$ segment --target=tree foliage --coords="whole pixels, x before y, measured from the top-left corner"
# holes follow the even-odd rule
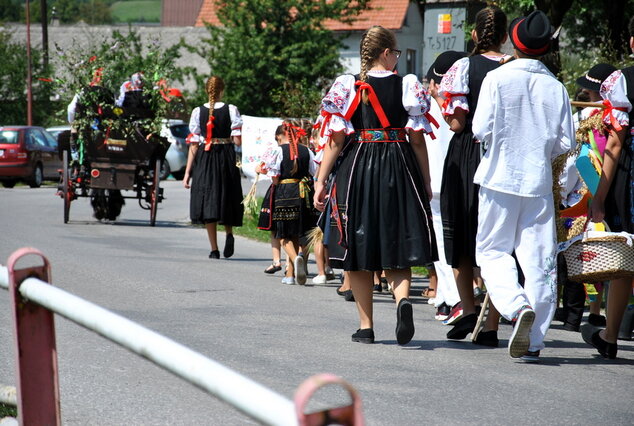
[[[264,116],[289,116],[289,106],[283,95],[293,96],[299,90],[305,94],[300,99],[314,99],[342,69],[339,59],[340,37],[324,28],[324,20],[333,18],[342,21],[350,21],[369,5],[367,0],[352,2],[345,0],[218,0],[216,4],[217,15],[223,26],[218,27],[208,26],[210,37],[191,49],[208,60],[213,74],[221,76],[226,82],[225,100],[237,105],[243,113]],[[314,115],[317,105],[304,105],[295,115],[302,111],[302,116]],[[200,88],[198,101],[207,100],[204,90]],[[203,81],[207,76],[199,76],[199,87],[204,87]]]
[[[4,59],[0,63],[0,112],[0,125],[13,124],[27,124],[27,118],[26,77],[27,73],[27,61],[24,44],[13,41],[8,30],[0,28],[0,57]],[[49,121],[51,112],[54,108],[51,98],[53,87],[50,81],[51,69],[42,65],[42,51],[36,48],[31,48],[32,66],[33,125],[46,125]]]

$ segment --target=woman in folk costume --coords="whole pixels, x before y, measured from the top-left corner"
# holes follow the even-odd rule
[[[611,74],[602,84],[600,92],[606,107],[603,113],[603,120],[610,130],[604,153],[601,177],[597,190],[592,200],[589,211],[589,217],[594,222],[606,221],[612,231],[634,234],[634,139],[633,135],[634,111],[634,67],[628,67]],[[581,329],[584,340],[596,348],[603,357],[611,359],[617,358],[617,339],[621,323],[634,283],[633,277],[624,277],[619,279],[611,280],[608,294],[606,328],[601,329],[588,324],[583,325]],[[629,46],[634,53],[634,16],[629,23]]]
[[[240,172],[236,165],[236,156],[233,144],[241,145],[241,135],[242,119],[236,106],[221,102],[224,91],[224,82],[219,76],[212,76],[207,81],[206,86],[209,102],[193,110],[190,119],[189,153],[183,183],[189,189],[191,180],[190,215],[192,222],[205,224],[211,248],[209,259],[220,259],[217,240],[217,223],[224,225],[226,230],[226,238],[223,254],[226,259],[234,254],[234,238],[232,232],[232,226],[242,226],[243,215],[242,194]]]
[[[474,174],[480,162],[481,148],[472,131],[473,116],[475,112],[482,81],[488,72],[498,67],[509,57],[501,53],[501,47],[507,38],[507,17],[499,8],[492,6],[483,9],[476,14],[475,25],[472,35],[475,45],[472,55],[457,61],[447,72],[442,79],[439,87],[430,87],[430,92],[441,107],[445,120],[455,133],[451,140],[445,161],[441,189],[441,208],[446,262],[452,266],[461,300],[462,313],[461,317],[447,334],[447,339],[463,339],[472,332],[477,322],[473,288],[474,270],[477,266],[475,258],[475,245],[478,215],[478,186],[473,183]],[[493,342],[497,340],[497,334],[489,336]],[[493,308],[489,315],[498,315]]]
[[[276,140],[279,136],[279,146],[275,149],[268,151],[263,157],[263,164],[259,168],[258,172],[265,173],[270,176],[273,182],[270,194],[272,200],[271,217],[271,228],[275,238],[281,239],[282,245],[288,256],[289,261],[286,272],[286,276],[282,279],[282,284],[306,284],[306,273],[303,256],[299,254],[300,250],[300,238],[316,225],[316,218],[311,204],[312,198],[312,192],[310,184],[317,167],[313,154],[307,146],[307,133],[297,122],[286,120],[276,131]]]
[[[344,250],[339,260],[348,275],[360,317],[360,328],[352,336],[353,342],[374,343],[372,300],[373,296],[373,271],[385,270],[388,281],[392,284],[397,304],[396,340],[401,345],[408,343],[415,333],[411,303],[408,299],[411,281],[411,267],[424,265],[437,260],[437,251],[433,231],[429,202],[431,191],[426,148],[423,135],[432,131],[428,118],[429,95],[414,75],[399,76],[394,73],[400,55],[394,33],[376,25],[365,32],[360,43],[361,67],[360,75],[340,75],[322,102],[325,131],[332,140],[326,145],[315,189],[315,205],[321,212],[325,209],[326,193],[325,183],[342,148],[347,135],[350,139],[328,198],[340,235],[339,241],[330,242],[329,249],[338,243]],[[331,249],[330,258],[337,256]]]

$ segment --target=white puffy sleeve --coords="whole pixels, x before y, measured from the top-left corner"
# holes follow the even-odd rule
[[[629,117],[628,113],[632,110],[632,106],[627,97],[627,84],[625,78],[620,70],[617,70],[610,75],[601,85],[600,93],[603,99],[609,101],[613,107],[604,118],[604,122],[607,124],[611,124],[612,117],[622,126],[629,126]]]
[[[430,108],[430,94],[418,80],[414,74],[409,74],[403,77],[402,86],[402,103],[409,116],[405,127],[414,131],[424,131],[431,134],[432,130],[428,117],[428,113]]]
[[[317,171],[321,161],[317,161],[316,156],[309,148],[309,157],[310,155],[309,162],[309,172],[311,176],[316,176]]]
[[[446,100],[441,112],[445,115],[452,115],[457,107],[467,112],[469,111],[469,106],[465,95],[469,93],[469,58],[465,57],[456,61],[443,77],[440,84],[439,94]]]
[[[200,107],[196,107],[192,112],[189,123],[189,129],[191,137],[187,139],[189,143],[198,143],[203,141],[201,137],[201,130],[199,125],[200,119]]]
[[[281,164],[283,155],[282,150],[280,146],[275,146],[268,150],[262,155],[261,160],[263,164],[264,162],[264,167],[267,171],[266,175],[269,177],[276,177],[280,175],[281,171]]]
[[[354,129],[351,123],[347,120],[344,117],[354,97],[354,91],[355,77],[352,75],[342,75],[337,78],[328,92],[321,102],[321,112],[324,117],[322,125],[326,126],[324,130],[324,136],[328,137],[334,132],[343,131],[347,134],[353,133]]]
[[[241,136],[241,130],[243,123],[240,113],[236,106],[229,104],[230,117],[231,121],[231,136]]]
[[[79,94],[75,94],[70,104],[68,105],[67,110],[67,115],[68,123],[71,124],[74,122],[75,115],[77,103],[78,102]]]

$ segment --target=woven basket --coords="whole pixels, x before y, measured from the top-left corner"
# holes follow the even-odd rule
[[[631,276],[634,276],[634,248],[627,245],[626,238],[617,236],[597,237],[575,242],[563,252],[568,267],[568,278],[572,281],[578,282],[593,283]]]

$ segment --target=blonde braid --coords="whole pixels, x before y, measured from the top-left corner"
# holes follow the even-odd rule
[[[393,32],[380,26],[373,26],[364,33],[361,39],[360,48],[361,67],[360,72],[360,80],[366,82],[367,80],[367,73],[374,64],[381,54],[386,48],[393,49],[396,47],[396,39]],[[362,99],[365,104],[369,102],[367,93],[364,91],[362,95]]]

